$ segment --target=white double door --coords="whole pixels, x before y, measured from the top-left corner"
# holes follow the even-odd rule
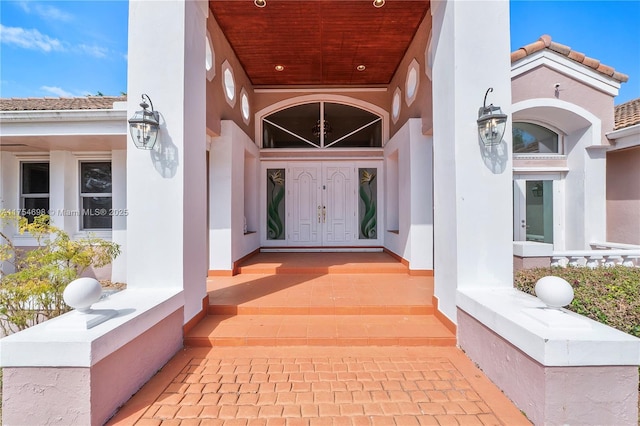
[[[289,246],[337,246],[352,245],[357,242],[358,237],[357,228],[357,170],[354,163],[346,162],[303,162],[299,163],[290,163],[287,168],[288,173],[287,232]]]

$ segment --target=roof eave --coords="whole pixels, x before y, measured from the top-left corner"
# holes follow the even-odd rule
[[[535,68],[542,66],[546,66],[562,74],[578,80],[587,85],[612,96],[617,96],[621,85],[619,81],[582,64],[572,60],[563,55],[547,49],[543,49],[517,60],[512,63],[511,74],[512,79]]]

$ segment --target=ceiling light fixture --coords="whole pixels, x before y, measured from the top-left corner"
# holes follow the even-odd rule
[[[366,68],[366,66],[362,64],[359,65],[355,68],[359,71],[364,71]]]
[[[321,129],[321,122],[319,119],[315,125],[312,129],[312,133],[316,139],[319,139],[321,133],[323,133],[324,137],[326,138],[328,134],[332,134],[332,128],[330,124],[327,120],[323,120],[323,124]]]
[[[254,0],[255,7],[256,6],[261,8],[266,6],[266,0]]]
[[[377,8],[381,8],[385,4],[385,0],[374,0],[373,2],[373,6]]]
[[[275,68],[276,71],[280,72],[284,70],[284,66],[282,65],[276,65]]]

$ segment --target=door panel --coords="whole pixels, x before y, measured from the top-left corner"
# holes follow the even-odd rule
[[[262,241],[265,246],[276,247],[280,246],[301,247],[361,246],[375,245],[379,242],[376,237],[365,239],[359,237],[358,212],[360,200],[358,190],[360,181],[358,163],[341,161],[297,161],[273,163],[273,166],[265,166],[267,183],[266,188],[266,223],[268,227]],[[380,166],[368,161],[366,170],[378,171]],[[271,228],[285,229],[282,233],[273,232]],[[274,207],[276,201],[280,202]],[[377,212],[374,219],[377,220]]]
[[[325,201],[323,205],[326,209],[326,218],[323,222],[324,228],[324,240],[326,244],[333,245],[348,244],[352,242],[354,234],[355,214],[355,201],[354,203],[355,192],[353,187],[354,169],[353,165],[329,165],[325,164],[323,168],[323,173],[325,185],[323,193]]]
[[[320,169],[319,165],[310,164],[302,166],[294,166],[290,168],[291,180],[290,193],[292,202],[288,204],[288,215],[291,219],[289,222],[290,225],[289,240],[293,245],[317,245],[321,243],[320,222],[317,209],[320,205],[319,187]]]

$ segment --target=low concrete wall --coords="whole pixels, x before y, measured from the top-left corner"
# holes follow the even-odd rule
[[[77,326],[83,319],[82,315],[74,311],[0,340],[0,361],[3,367],[3,425],[45,424],[50,425],[102,425],[182,347],[183,318],[182,293],[177,291],[136,291],[126,290],[94,305],[94,312],[100,313],[101,308],[116,309],[118,316],[87,330]]]
[[[182,347],[182,331],[183,310],[179,309],[138,337],[91,367],[17,367],[4,369],[3,410],[3,425],[47,424],[52,425],[102,425]]]
[[[527,241],[513,241],[513,257],[514,271],[540,267],[550,267],[551,263],[551,257],[553,253],[553,245],[551,244]]]
[[[487,375],[526,415],[536,425],[559,425],[568,424],[591,425],[637,425],[638,415],[638,366],[544,366],[527,355],[516,347],[462,310],[458,308],[458,341],[460,346],[473,361],[477,363]]]
[[[551,264],[551,257],[525,257],[513,256],[514,271],[517,271],[525,269],[540,268],[549,268]]]

